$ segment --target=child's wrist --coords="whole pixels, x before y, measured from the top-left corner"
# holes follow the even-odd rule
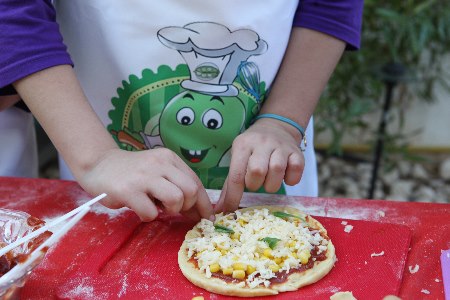
[[[291,119],[281,115],[270,113],[264,113],[266,114],[261,114],[255,117],[255,121],[259,119],[267,118],[270,119],[274,119],[283,123],[290,125],[290,126],[295,128],[300,134],[302,139],[305,137],[305,131],[304,127],[303,127],[295,121]]]
[[[275,124],[283,128],[297,141],[300,146],[300,150],[304,151],[307,145],[305,128],[293,120],[283,116],[269,113],[264,113],[266,114],[261,114],[254,118],[253,122],[257,121],[270,123]],[[303,142],[303,146],[301,145]]]

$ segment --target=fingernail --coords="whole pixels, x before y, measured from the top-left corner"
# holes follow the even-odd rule
[[[215,215],[214,214],[210,216],[209,220],[212,222],[216,221],[215,220]]]

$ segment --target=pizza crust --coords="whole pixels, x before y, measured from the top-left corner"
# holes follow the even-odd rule
[[[257,296],[272,295],[287,291],[295,291],[302,287],[316,282],[328,274],[333,267],[336,260],[334,244],[329,240],[327,247],[327,258],[323,261],[316,261],[313,268],[300,272],[295,272],[289,275],[286,281],[282,283],[273,283],[268,288],[264,287],[259,287],[251,288],[239,286],[239,283],[228,282],[216,277],[207,278],[204,273],[199,270],[193,262],[189,261],[187,254],[187,247],[186,240],[201,236],[196,224],[194,228],[187,233],[185,239],[178,253],[178,262],[181,270],[185,277],[195,285],[214,293],[232,296],[251,297]],[[270,212],[279,211],[284,211],[291,214],[298,215],[305,215],[304,213],[294,208],[286,206],[255,206],[238,210],[244,212],[250,210],[267,208]],[[308,215],[308,222],[312,228],[317,228],[324,233],[327,233],[324,227],[316,220]]]

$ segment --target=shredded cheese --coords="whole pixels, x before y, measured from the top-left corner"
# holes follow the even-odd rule
[[[199,268],[209,279],[212,275],[209,265],[219,264],[221,270],[232,268],[234,264],[239,263],[252,267],[253,272],[247,275],[246,279],[238,284],[254,288],[260,285],[270,286],[270,279],[277,276],[272,267],[277,264],[278,272],[284,271],[288,272],[293,268],[297,268],[302,264],[300,254],[306,253],[310,254],[311,250],[317,247],[319,254],[327,250],[328,240],[322,237],[318,229],[311,230],[300,219],[294,218],[285,219],[272,215],[268,209],[256,209],[243,212],[238,211],[227,215],[220,214],[216,215],[216,224],[233,230],[233,234],[215,231],[214,223],[203,218],[198,226],[202,236],[186,240],[188,252],[188,258],[196,259]],[[268,237],[278,240],[272,249],[263,239]],[[270,252],[269,256],[263,255]]]

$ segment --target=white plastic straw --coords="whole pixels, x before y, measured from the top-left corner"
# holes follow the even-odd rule
[[[89,207],[102,199],[107,196],[105,193],[103,193],[75,209],[44,226],[36,230],[8,245],[0,249],[0,256],[4,255],[16,247],[30,240],[43,233],[49,229],[65,221],[76,214],[81,211],[85,208],[91,208]]]
[[[49,247],[56,242],[65,234],[83,217],[89,212],[90,208],[88,205],[88,207],[84,207],[70,220],[60,229],[51,235],[49,238],[33,251],[25,261],[25,262],[17,264],[16,266],[1,277],[0,278],[0,285],[8,282],[17,278],[14,277],[20,276],[25,273],[25,269],[29,267],[33,262],[44,254],[46,252],[41,250],[45,248],[45,247]]]

